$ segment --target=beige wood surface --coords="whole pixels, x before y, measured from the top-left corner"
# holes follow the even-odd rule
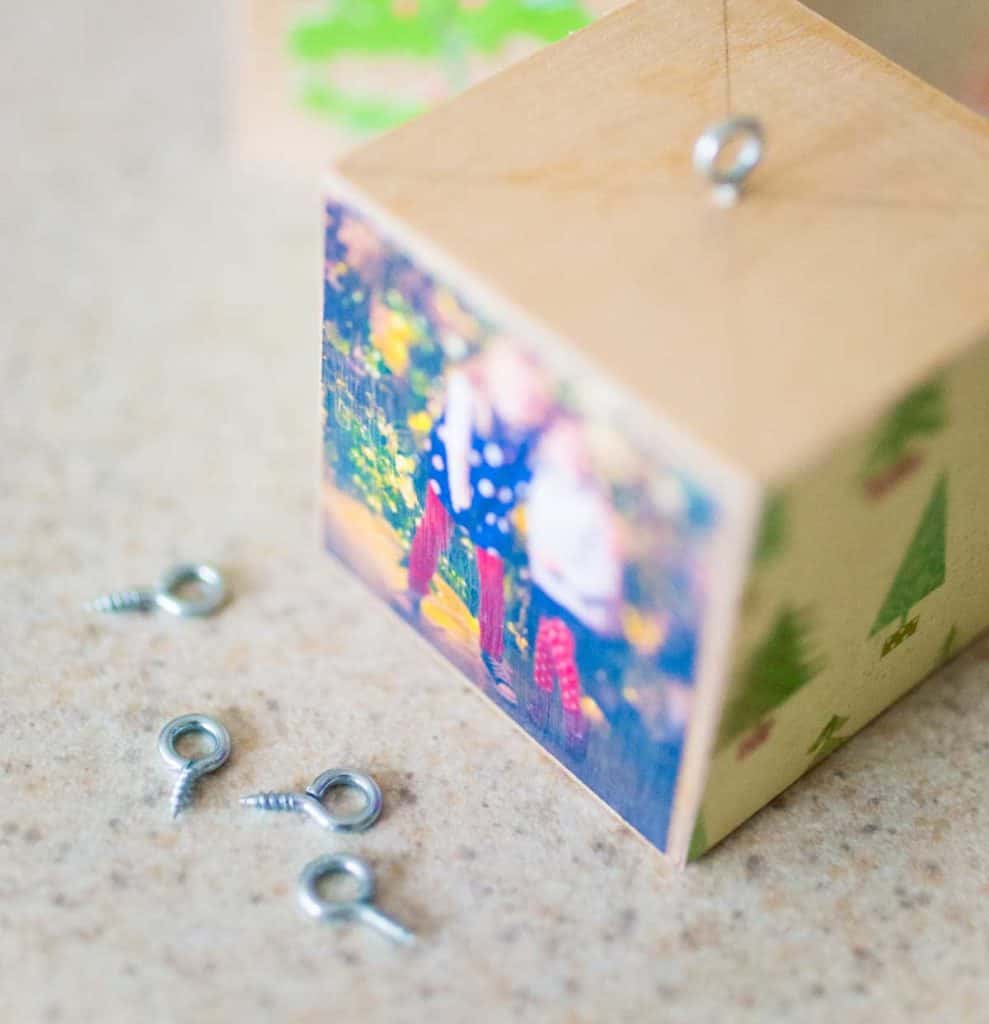
[[[872,416],[878,406],[982,335],[989,318],[989,127],[977,117],[792,0],[640,0],[343,160],[340,171],[356,187],[502,295],[567,338],[651,405],[760,479],[788,471]],[[761,116],[768,135],[768,153],[743,202],[732,210],[717,208],[691,168],[690,153],[697,134],[729,109]]]

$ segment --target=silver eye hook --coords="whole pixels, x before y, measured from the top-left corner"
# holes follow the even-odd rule
[[[169,569],[154,588],[121,590],[104,595],[88,603],[86,607],[90,610],[101,612],[150,611],[156,608],[180,617],[200,617],[212,614],[223,604],[228,594],[223,574],[215,567],[207,563],[182,563]],[[198,585],[198,593],[194,596],[182,596],[181,589],[188,584]]]
[[[180,716],[167,723],[162,729],[158,738],[158,749],[165,763],[179,774],[174,788],[171,803],[173,819],[190,803],[193,789],[201,777],[220,768],[228,760],[232,747],[230,734],[220,722],[200,712]],[[191,758],[183,756],[175,747],[179,738],[190,733],[201,733],[213,738],[213,748],[201,757]]]
[[[341,921],[358,920],[373,927],[397,943],[411,946],[416,941],[413,933],[393,919],[384,914],[374,905],[375,879],[372,869],[364,860],[349,854],[331,854],[309,862],[300,874],[297,886],[297,896],[302,910],[309,916],[317,920],[333,923]],[[341,900],[331,899],[321,895],[318,888],[321,881],[334,875],[347,875],[357,883],[357,892],[352,898]]]
[[[693,163],[696,171],[713,184],[715,201],[724,206],[733,205],[739,198],[745,182],[761,161],[764,149],[764,131],[761,123],[757,118],[748,116],[735,116],[713,124],[697,139],[693,152]],[[720,167],[720,158],[727,148],[737,143],[739,147],[733,162],[726,168]]]
[[[371,776],[348,769],[332,769],[322,772],[303,793],[275,792],[265,792],[242,797],[240,803],[247,807],[269,811],[290,811],[305,814],[322,827],[331,831],[352,833],[365,831],[377,821],[382,811],[383,802],[380,787]],[[358,809],[348,814],[335,813],[324,806],[323,801],[327,793],[336,788],[354,789],[362,795],[363,803]]]

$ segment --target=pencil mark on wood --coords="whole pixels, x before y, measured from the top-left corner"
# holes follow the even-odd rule
[[[732,107],[731,72],[728,18],[728,0],[722,0],[722,14],[724,61],[725,89],[725,111],[727,115],[731,115]]]

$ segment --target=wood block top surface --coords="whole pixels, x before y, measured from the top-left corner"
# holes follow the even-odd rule
[[[791,0],[639,0],[343,160],[338,173],[489,287],[575,345],[654,408],[757,478],[770,479],[793,469],[874,415],[877,408],[983,335],[989,320],[989,128],[985,122]],[[717,207],[690,164],[696,136],[729,110],[762,118],[768,149],[740,204],[728,210]]]

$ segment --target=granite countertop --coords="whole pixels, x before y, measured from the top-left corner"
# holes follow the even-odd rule
[[[0,219],[4,225],[0,427],[0,982],[5,1021],[449,1021],[511,1019],[570,1022],[984,1020],[989,994],[989,822],[984,791],[989,765],[989,642],[962,655],[682,876],[671,873],[653,852],[564,774],[319,548],[316,524],[320,216],[315,184],[303,188],[227,161],[219,15],[212,5],[57,2],[5,10],[0,77],[6,152]],[[304,862],[331,849],[361,852],[378,867],[380,906],[419,932],[419,947],[401,951],[366,927],[322,928],[299,915],[292,890]],[[236,797],[260,789],[302,786],[328,764],[349,764],[375,773],[387,799],[382,823],[366,835],[331,838],[300,817],[273,818],[239,809]],[[87,615],[80,603],[112,585],[148,582],[179,557],[214,559],[229,572],[236,597],[221,615],[204,621]],[[230,727],[236,745],[229,765],[203,781],[196,804],[176,825],[167,816],[171,780],[154,747],[164,721],[192,709],[214,713]]]

